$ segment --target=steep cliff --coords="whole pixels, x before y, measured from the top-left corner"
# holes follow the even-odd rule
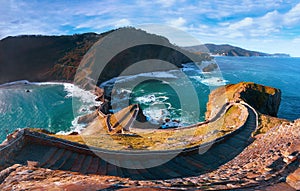
[[[118,76],[123,69],[141,60],[150,59],[160,59],[174,63],[178,66],[191,60],[180,52],[185,52],[185,51],[171,44],[166,38],[152,34],[147,33],[144,31],[131,28],[122,28],[115,30],[109,31],[101,34],[91,33],[57,36],[48,36],[26,35],[14,37],[8,37],[0,41],[0,84],[12,81],[20,80],[39,81],[73,81],[79,65],[84,56],[93,45],[104,37],[115,31],[122,31],[123,38],[118,39],[109,39],[108,43],[112,42],[111,46],[119,47],[119,43],[124,43],[128,38],[123,35],[125,34],[133,39],[149,39],[156,44],[162,43],[165,47],[148,44],[140,46],[133,47],[120,52],[109,62],[99,80],[100,82],[108,80],[113,77]],[[196,57],[202,59],[211,59],[206,53]],[[103,53],[98,51],[97,56],[101,57]],[[196,56],[186,51],[189,56]]]
[[[8,37],[0,41],[0,83],[2,83],[19,80],[39,81],[62,80],[71,80],[74,74],[74,70],[79,65],[80,61],[85,53],[91,46],[94,43],[105,34],[86,33],[81,35],[59,36],[37,36],[33,35],[13,37]]]
[[[206,119],[213,117],[216,112],[225,104],[229,102],[241,101],[245,101],[259,112],[268,115],[276,117],[280,105],[281,99],[281,92],[279,89],[261,85],[250,82],[243,82],[236,84],[230,84],[213,90],[209,96],[209,100],[207,106]]]

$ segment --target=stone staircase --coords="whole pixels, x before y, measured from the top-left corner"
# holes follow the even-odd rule
[[[115,152],[109,161],[115,160],[111,163],[106,161],[101,158],[91,151],[86,146],[69,142],[64,143],[63,140],[57,140],[63,144],[54,143],[48,144],[36,137],[34,138],[29,138],[27,142],[13,158],[9,163],[13,164],[17,163],[22,164],[27,164],[27,161],[37,161],[39,167],[57,170],[61,170],[79,172],[83,174],[92,174],[107,175],[123,177],[127,177],[133,179],[167,179],[179,177],[197,176],[197,175],[217,169],[221,165],[231,160],[237,155],[250,143],[249,140],[253,131],[256,127],[256,116],[254,112],[247,107],[249,115],[247,121],[241,128],[226,136],[216,140],[208,150],[208,151],[202,154],[199,154],[199,147],[205,147],[205,145],[201,145],[187,150],[184,150],[178,155],[167,162],[158,166],[148,168],[144,168],[143,160],[127,160],[122,157],[122,155]],[[138,169],[131,169],[118,166],[117,164],[126,163],[133,163],[141,167]],[[155,156],[160,157],[165,151],[153,152],[149,151],[148,154],[153,156],[150,162],[156,160]],[[51,137],[52,142],[57,141],[56,138]],[[96,152],[102,153],[101,149]],[[50,143],[51,141],[46,142]]]

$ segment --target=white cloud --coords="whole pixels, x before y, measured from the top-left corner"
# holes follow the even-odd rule
[[[168,21],[167,24],[168,24],[173,27],[177,28],[181,28],[184,27],[185,23],[186,25],[186,20],[184,18],[180,17],[179,18]]]
[[[298,38],[294,38],[292,41],[292,43],[299,44],[300,44],[300,37],[296,37]]]
[[[253,18],[247,17],[246,18],[240,21],[229,25],[229,29],[233,29],[234,30],[242,28],[247,27],[253,24]]]
[[[123,26],[132,25],[136,26],[148,23],[157,24],[166,24],[185,31],[195,36],[204,42],[210,42],[230,43],[246,42],[246,40],[259,39],[258,44],[263,39],[283,38],[290,42],[292,38],[300,37],[299,31],[300,25],[300,5],[299,0],[289,0],[285,1],[279,0],[243,0],[234,2],[227,0],[210,0],[196,1],[174,0],[153,0],[155,1],[135,0],[130,3],[121,0],[107,1],[99,1],[89,0],[84,2],[80,1],[63,1],[47,2],[15,0],[1,1],[0,12],[1,12],[0,21],[0,39],[8,35],[29,34],[69,34],[89,31],[100,32]]]
[[[284,19],[284,24],[288,26],[297,25],[295,24],[300,24],[300,3],[298,4],[294,7],[287,13],[284,16],[283,21]]]
[[[175,0],[160,0],[156,1],[157,3],[162,5],[164,7],[170,7],[177,1]]]
[[[114,26],[117,28],[127,26],[128,26],[132,23],[127,19],[121,19],[117,21],[116,21]]]
[[[300,22],[300,3],[285,13],[280,13],[276,10],[268,12],[263,15],[259,17],[247,17],[235,22],[228,22],[219,23],[219,28],[223,32],[217,32],[218,34],[222,34],[229,38],[235,38],[239,37],[248,38],[256,38],[260,37],[260,38],[279,35],[285,27],[296,27]]]

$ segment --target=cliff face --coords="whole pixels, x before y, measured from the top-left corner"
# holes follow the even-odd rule
[[[119,53],[118,56],[113,58],[105,69],[99,80],[102,82],[116,76],[125,68],[141,60],[150,59],[162,59],[169,62],[174,62],[177,66],[181,66],[181,64],[190,61],[186,56],[179,53],[182,51],[173,51],[180,48],[173,45],[165,38],[160,36],[149,34],[143,31],[132,28],[126,28],[106,32],[101,34],[92,33],[58,36],[40,36],[30,35],[14,37],[8,37],[0,41],[0,84],[12,81],[20,80],[39,81],[73,81],[78,67],[84,56],[95,43],[112,32],[122,30],[127,32],[128,37],[135,39],[137,38],[150,39],[154,42],[161,42],[167,46],[175,48],[174,50],[161,47],[157,47],[152,45],[136,46]],[[109,42],[115,43],[109,46],[120,46],[116,43],[120,43],[127,40],[121,35],[120,39],[110,39]],[[201,58],[206,59],[211,58],[205,53]],[[101,57],[103,53],[98,51],[97,56]],[[190,56],[195,54],[188,53]]]
[[[239,91],[241,92],[236,92],[235,96],[240,98],[251,105],[253,107],[258,111],[263,114],[265,114],[276,117],[278,112],[281,100],[281,93],[280,89],[264,86],[252,83],[247,83],[243,85],[245,86]]]
[[[91,83],[91,79],[93,79],[92,83],[97,83],[99,84],[112,78],[122,75],[132,75],[149,72],[160,71],[164,71],[182,67],[182,64],[194,61],[200,62],[203,60],[209,60],[212,58],[207,54],[203,54],[197,55],[182,49],[172,44],[166,38],[154,34],[150,34],[144,31],[130,28],[122,28],[109,35],[100,42],[102,43],[96,43],[85,56],[82,61],[75,80],[76,84],[84,85]],[[160,65],[156,63],[160,61]],[[126,70],[126,74],[122,73]],[[134,68],[129,67],[134,65]],[[167,62],[167,64],[162,62]]]
[[[242,82],[237,84],[230,84],[220,88],[213,90],[209,96],[209,101],[207,104],[206,120],[207,119],[211,118],[226,102],[245,101],[254,108],[260,113],[276,117],[278,112],[281,100],[281,92],[279,89],[261,85],[249,82]]]
[[[91,46],[95,42],[102,36],[94,33],[87,33],[81,35],[59,36],[33,36],[35,35],[28,36],[8,37],[0,41],[0,83],[2,83],[19,80],[39,81],[62,80],[72,80],[75,71],[85,53]]]

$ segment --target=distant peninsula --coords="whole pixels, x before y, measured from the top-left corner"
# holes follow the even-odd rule
[[[225,56],[232,56],[251,57],[257,56],[268,57],[290,57],[290,55],[289,54],[279,53],[272,54],[255,51],[248,50],[238,47],[227,44],[218,45],[214,44],[203,44],[205,45],[200,45],[184,47],[183,48],[191,52],[196,53],[200,53],[209,51],[212,54],[210,55]]]

